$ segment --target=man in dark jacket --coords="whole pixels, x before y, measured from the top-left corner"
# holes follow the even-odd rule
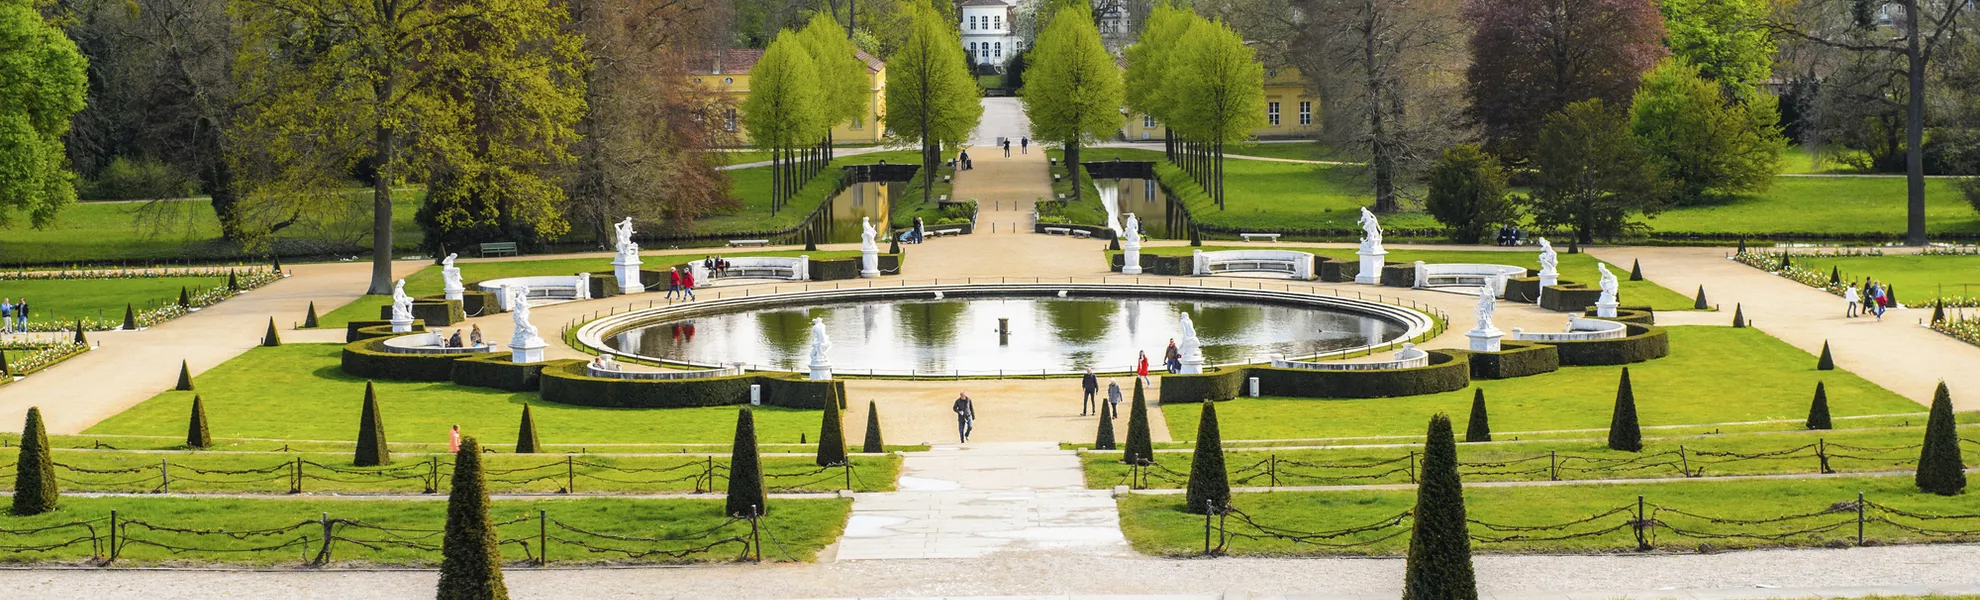
[[[1096,396],[1099,389],[1097,378],[1091,368],[1087,368],[1085,372],[1082,383],[1083,389],[1082,416],[1087,416],[1089,409],[1097,411]]]
[[[953,410],[958,416],[959,433],[961,442],[966,443],[973,428],[974,411],[972,402],[965,392],[960,394],[953,404]]]

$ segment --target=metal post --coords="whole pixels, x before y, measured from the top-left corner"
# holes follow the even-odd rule
[[[1278,480],[1276,474],[1276,453],[1274,453],[1269,456],[1268,468],[1268,473],[1271,487],[1278,487]]]
[[[547,518],[545,509],[539,509],[539,532],[538,565],[547,565]]]
[[[292,479],[291,494],[297,494],[301,493],[302,481],[301,469],[302,465],[302,459],[298,457],[293,461],[292,474]]]
[[[1645,504],[1644,497],[1638,494],[1636,512],[1636,520],[1634,524],[1635,535],[1637,539],[1639,551],[1645,551],[1650,549],[1645,534],[1645,530],[1648,524],[1645,520],[1644,510]]]
[[[437,456],[429,456],[429,475],[426,493],[437,493],[438,486],[437,481]]]
[[[574,477],[574,471],[572,463],[572,457],[567,454],[566,459],[567,482],[566,491],[567,494],[575,494]]]
[[[755,555],[755,561],[759,563],[762,562],[762,556],[760,540],[760,510],[756,507],[752,505],[752,513],[750,517],[751,527],[751,548]]]
[[[1689,477],[1694,476],[1688,467],[1688,461],[1686,448],[1684,445],[1680,445],[1680,450],[1681,470],[1684,476]]]
[[[1206,500],[1205,524],[1204,533],[1204,554],[1211,554],[1211,531],[1213,524],[1214,500]]]
[[[169,462],[165,459],[161,459],[161,493],[170,493],[169,486]]]
[[[118,540],[118,524],[117,511],[113,508],[110,512],[109,529],[110,546],[107,561],[114,561],[117,557],[119,553]]]
[[[1829,474],[1834,473],[1830,466],[1829,459],[1826,453],[1826,446],[1824,438],[1818,438],[1817,451],[1819,463],[1819,472],[1823,474]]]
[[[325,564],[329,561],[332,538],[332,526],[326,512],[322,512],[320,519],[323,535],[323,542],[319,553],[316,560],[317,564]]]
[[[1407,472],[1411,483],[1417,483],[1416,468],[1416,454],[1412,448],[1409,452],[1408,461],[1406,465]]]
[[[848,490],[852,490],[852,463],[848,457],[844,465],[844,477],[845,481],[843,489]]]
[[[1558,467],[1557,451],[1550,450],[1550,467],[1549,471],[1550,475],[1550,481],[1560,481]]]
[[[1861,547],[1864,543],[1865,515],[1865,505],[1864,492],[1858,491],[1856,507],[1857,525],[1857,545]]]

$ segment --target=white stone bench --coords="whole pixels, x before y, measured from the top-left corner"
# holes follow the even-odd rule
[[[382,344],[384,351],[397,354],[420,354],[435,355],[458,354],[473,354],[495,351],[494,347],[485,343],[479,346],[453,347],[445,347],[442,343],[445,339],[440,331],[432,331],[387,338]]]
[[[1553,341],[1580,341],[1623,338],[1627,336],[1627,325],[1620,322],[1571,316],[1566,332],[1529,333],[1520,328],[1514,328],[1511,332],[1511,339],[1519,341],[1548,342]]]
[[[1061,227],[1047,227],[1042,230],[1047,234],[1071,235],[1071,231],[1069,228]]]
[[[729,247],[764,247],[769,244],[769,240],[765,239],[754,239],[750,240],[729,240],[727,243]]]
[[[1287,250],[1240,250],[1210,251],[1194,250],[1192,275],[1202,276],[1234,272],[1260,272],[1285,274],[1291,278],[1303,280],[1312,279],[1314,256],[1310,253]]]
[[[1093,232],[1081,229],[1074,229],[1069,232],[1072,237],[1085,238],[1091,238]]]
[[[727,264],[727,268],[712,272],[700,261],[690,263],[689,268],[697,282],[726,278],[775,279],[798,281],[809,280],[809,255],[795,257],[732,257],[723,259]]]
[[[744,371],[740,364],[722,368],[690,371],[621,371],[621,363],[614,362],[611,369],[600,369],[595,363],[587,365],[586,372],[590,377],[631,380],[682,380],[741,375]]]
[[[1472,287],[1489,286],[1496,298],[1504,295],[1506,282],[1510,277],[1524,277],[1527,271],[1524,267],[1493,264],[1428,264],[1418,260],[1415,264],[1415,288],[1448,287]]]
[[[573,276],[541,276],[504,278],[484,281],[476,284],[482,291],[493,293],[501,310],[506,311],[512,310],[509,288],[520,286],[528,286],[530,299],[581,300],[589,299],[589,273],[583,273]]]
[[[948,229],[944,229],[934,230],[929,233],[930,237],[950,236],[962,234],[962,230],[958,228],[950,228]]]
[[[1271,363],[1274,368],[1339,371],[1383,370],[1422,367],[1429,366],[1429,354],[1425,351],[1415,348],[1413,344],[1406,343],[1394,355],[1393,360],[1374,362],[1315,362],[1286,360],[1278,356],[1274,356]]]
[[[1239,233],[1247,242],[1255,241],[1254,238],[1262,238],[1272,242],[1277,242],[1282,234],[1274,233]]]

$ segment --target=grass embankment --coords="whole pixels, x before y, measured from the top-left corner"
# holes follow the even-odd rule
[[[1834,472],[1869,473],[1915,469],[1925,429],[1922,422],[1913,427],[1771,433],[1757,433],[1646,438],[1641,454],[1610,450],[1603,439],[1528,441],[1510,443],[1458,444],[1461,471],[1467,481],[1524,481],[1670,478],[1821,473],[1825,465]],[[1406,447],[1347,447],[1320,449],[1226,450],[1225,462],[1234,486],[1320,486],[1412,483],[1421,455],[1420,442]],[[1127,484],[1130,471],[1116,452],[1082,454],[1087,486],[1101,490]],[[1186,488],[1187,479],[1173,474],[1190,472],[1191,453],[1165,452],[1154,455],[1159,466],[1141,485],[1153,488]],[[1980,444],[1964,447],[1967,464],[1980,463]],[[1970,438],[1980,434],[1980,425],[1969,425],[1961,432]]]
[[[116,565],[221,563],[243,565],[301,565],[323,548],[322,516],[332,518],[334,542],[329,557],[333,563],[349,566],[376,564],[432,567],[439,562],[446,501],[343,500],[300,497],[283,499],[86,497],[67,496],[56,511],[31,517],[0,516],[0,529],[17,531],[93,519],[98,543],[108,544],[110,511],[117,511],[120,551]],[[539,528],[549,535],[548,561],[563,564],[632,563],[713,563],[737,561],[750,538],[750,523],[727,518],[722,500],[577,498],[493,502],[490,511],[505,563],[518,564],[538,552]],[[761,524],[764,529],[762,555],[766,561],[812,561],[821,549],[837,541],[849,512],[851,501],[842,499],[774,500]],[[6,544],[17,546],[55,545],[81,538],[77,543],[44,551],[0,551],[0,561],[80,563],[92,557],[91,531],[78,526],[6,537]],[[652,550],[685,551],[684,555],[661,553],[638,556]],[[222,533],[275,530],[264,535]],[[635,538],[616,541],[593,533]],[[640,541],[680,537],[692,541]],[[551,522],[539,524],[539,509]],[[153,526],[195,531],[164,531]],[[173,547],[193,549],[174,553]]]
[[[1629,365],[1639,415],[1644,426],[1701,424],[1805,418],[1816,383],[1824,381],[1833,416],[1917,413],[1921,406],[1844,370],[1816,371],[1816,357],[1756,330],[1709,326],[1667,327],[1672,354],[1665,358]],[[1224,439],[1288,439],[1421,434],[1424,422],[1439,412],[1462,418],[1468,412],[1474,391],[1469,388],[1448,393],[1394,398],[1335,400],[1276,398],[1243,398],[1219,403],[1218,412]],[[1620,367],[1565,367],[1554,373],[1511,379],[1473,381],[1486,395],[1493,429],[1503,431],[1607,428],[1613,408]],[[1196,403],[1161,406],[1174,439],[1193,439],[1200,408]]]
[[[585,258],[548,258],[540,260],[456,262],[461,271],[463,283],[473,289],[473,284],[492,279],[529,276],[565,276],[585,272],[597,277],[613,277],[611,258],[589,257]],[[759,256],[792,256],[807,255],[819,260],[859,257],[859,251],[808,251],[797,250],[742,252],[727,252],[712,247],[701,254],[644,255],[642,269],[658,270],[699,260],[707,255],[719,254],[728,257]],[[379,320],[382,308],[391,305],[390,295],[366,295],[340,307],[319,314],[319,326],[325,328],[343,328],[352,320]],[[433,264],[405,278],[407,294],[415,296],[443,293],[444,283],[440,267]],[[301,315],[296,315],[294,321],[301,322]]]
[[[1794,257],[1793,262],[1805,268],[1827,273],[1836,268],[1844,281],[1860,283],[1865,276],[1895,286],[1898,300],[1908,305],[1917,306],[1932,298],[1943,296],[1950,297],[1980,298],[1980,256],[1918,255],[1898,255],[1850,257]]]
[[[64,209],[49,228],[34,229],[21,222],[0,230],[0,264],[121,263],[212,261],[248,257],[238,245],[220,240],[219,225],[207,199],[170,201],[165,207],[180,216],[174,226],[159,231],[140,225],[138,210],[142,203],[82,202]],[[364,215],[363,220],[331,228],[292,227],[276,234],[274,251],[283,255],[356,254],[369,251],[371,192],[367,189],[346,191],[338,194],[352,203],[348,214]],[[414,216],[425,192],[411,189],[394,191],[394,247],[401,250],[416,248],[423,238]]]
[[[491,441],[515,440],[523,404],[529,402],[541,442],[549,444],[622,443],[730,443],[733,439],[737,407],[618,409],[574,406],[540,402],[534,392],[511,392],[441,383],[377,381],[375,385],[389,439],[407,442],[446,443],[450,425],[459,424],[463,432]],[[345,375],[340,368],[341,344],[288,344],[278,347],[257,347],[194,378],[215,437],[317,440],[356,440],[365,380]],[[193,392],[166,391],[88,429],[87,434],[183,435]],[[765,443],[793,443],[817,437],[820,411],[763,406],[754,408],[758,439]]]
[[[1300,160],[1347,162],[1359,162],[1365,158],[1352,152],[1339,150],[1315,141],[1301,141],[1278,143],[1256,143],[1226,146],[1227,161],[1231,155]]]
[[[16,303],[25,298],[30,304],[30,323],[71,322],[84,318],[119,323],[128,305],[140,310],[176,302],[181,288],[192,290],[225,286],[225,277],[162,277],[158,278],[35,280],[9,280],[0,285],[6,297]]]
[[[970,198],[958,198],[954,196],[954,179],[957,174],[953,166],[938,162],[932,190],[923,190],[928,178],[925,172],[918,170],[912,180],[900,187],[901,195],[890,199],[891,227],[898,229],[912,228],[914,217],[922,217],[925,226],[932,227],[944,217],[940,199],[944,196],[949,196],[951,201],[974,200]],[[919,161],[918,152],[912,160]],[[948,181],[943,181],[944,176],[951,177]],[[974,175],[961,175],[968,178]]]
[[[1787,546],[1833,546],[1854,544],[1856,512],[1852,504],[1860,491],[1869,502],[1912,512],[1939,515],[1973,515],[1971,499],[1919,493],[1908,475],[1887,477],[1836,477],[1813,479],[1741,480],[1690,479],[1681,481],[1467,488],[1464,496],[1475,550],[1482,553],[1617,552],[1636,550],[1637,540],[1630,524],[1640,494],[1653,525],[1645,534],[1655,549],[1681,551]],[[1332,531],[1382,522],[1413,508],[1415,489],[1354,491],[1245,493],[1233,495],[1233,505],[1262,525],[1298,532]],[[1182,495],[1136,495],[1120,498],[1121,528],[1135,550],[1148,554],[1176,556],[1201,553],[1204,542],[1204,517],[1181,512]],[[1226,551],[1236,555],[1400,555],[1407,549],[1410,520],[1402,518],[1383,528],[1307,543],[1266,537],[1232,539]],[[1980,539],[1980,517],[1931,522],[1902,516],[1869,507],[1864,537],[1877,544]],[[1912,527],[1973,532],[1957,536],[1929,536],[1874,520],[1881,517]],[[1574,526],[1524,531],[1486,527],[1478,523],[1506,526],[1551,526],[1613,512],[1607,516]],[[1803,518],[1761,523],[1715,523],[1693,515],[1740,520],[1769,520],[1813,513]],[[1224,523],[1231,532],[1258,534],[1232,517]],[[1737,534],[1732,537],[1687,538],[1681,531],[1702,535]],[[1338,544],[1367,543],[1345,549]]]
[[[65,491],[146,493],[168,489],[175,493],[290,493],[294,475],[301,474],[300,491],[311,493],[362,494],[393,494],[446,493],[452,477],[451,454],[399,454],[388,467],[351,467],[351,454],[303,453],[153,452],[66,450],[53,452]],[[506,494],[575,492],[597,494],[720,492],[726,488],[728,457],[647,455],[637,456],[527,454],[490,454],[483,458],[491,493]],[[831,492],[848,488],[844,468],[818,468],[810,456],[765,456],[762,463],[768,487],[778,492]],[[853,455],[851,489],[855,491],[893,491],[901,462],[898,455]],[[0,449],[0,465],[11,465],[17,458],[17,449]],[[0,480],[12,480],[12,468],[0,474]],[[507,450],[507,444],[487,448]]]
[[[835,191],[833,169],[850,165],[874,164],[883,160],[891,164],[919,164],[919,150],[890,150],[838,157],[773,215],[771,209],[772,169],[767,166],[725,171],[731,182],[730,195],[739,201],[738,207],[729,212],[698,217],[694,222],[692,235],[723,235],[780,231],[797,226]]]

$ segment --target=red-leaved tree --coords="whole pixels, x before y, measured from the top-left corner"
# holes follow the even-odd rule
[[[1475,30],[1470,42],[1472,62],[1467,71],[1470,116],[1477,121],[1492,151],[1514,162],[1531,157],[1543,119],[1574,102],[1596,98],[1611,106],[1627,106],[1642,75],[1668,53],[1662,43],[1665,33],[1662,17],[1652,0],[1466,0],[1465,19]]]

